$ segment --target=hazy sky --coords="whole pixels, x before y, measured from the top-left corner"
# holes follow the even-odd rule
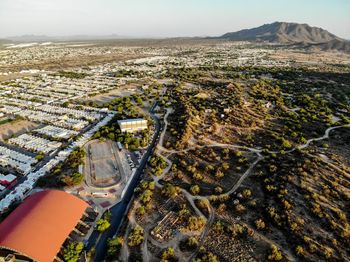
[[[196,36],[219,35],[228,32],[257,26],[276,21],[298,22],[307,23],[313,26],[321,27],[341,37],[350,39],[350,0],[0,0],[0,37],[34,34],[39,35],[43,34],[52,36],[85,34],[94,35],[116,34],[125,36],[148,37]]]

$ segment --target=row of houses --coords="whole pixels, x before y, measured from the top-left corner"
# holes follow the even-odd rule
[[[70,108],[56,106],[48,105],[44,105],[40,107],[39,110],[42,111],[53,114],[62,115],[67,115],[72,116],[77,119],[84,119],[88,120],[93,121],[100,119],[102,116],[101,114],[97,113],[93,113],[83,110],[78,110]]]
[[[76,131],[71,130],[63,128],[50,125],[45,126],[45,127],[33,130],[35,132],[44,135],[54,138],[59,139],[68,139],[76,135],[78,135],[78,132]]]
[[[76,147],[80,147],[84,145],[88,140],[90,140],[94,133],[99,130],[99,128],[107,124],[113,117],[115,113],[110,113],[99,122],[92,128],[88,131],[83,134],[77,141],[73,141],[68,147],[60,151],[56,157],[52,159],[39,169],[37,171],[31,172],[26,176],[26,180],[18,185],[8,194],[0,201],[0,213],[7,209],[13,202],[23,200],[28,192],[34,187],[38,179],[51,171],[57,164],[66,160],[69,155]]]
[[[29,173],[32,169],[32,165],[38,162],[35,158],[34,158],[18,152],[10,149],[6,147],[0,146],[0,166],[5,167],[10,167],[21,173],[25,175]]]
[[[8,106],[7,105],[2,109],[5,113],[18,115],[22,117],[30,120],[35,122],[48,123],[52,125],[75,130],[80,130],[86,127],[89,123],[88,121],[72,118],[66,115],[60,115],[48,113],[45,112],[26,109],[22,109],[18,107]]]
[[[71,99],[84,97],[91,93],[101,92],[105,92],[114,88],[119,82],[114,78],[110,78],[100,74],[88,75],[84,78],[78,79],[67,78],[63,76],[52,74],[41,74],[40,77],[33,77],[16,79],[14,83],[9,83],[15,87],[10,90],[13,95],[29,100],[40,98],[43,102],[47,103],[57,101],[62,101],[62,99]]]
[[[45,154],[49,153],[57,149],[62,146],[61,142],[52,141],[39,137],[31,135],[25,134],[23,134],[19,136],[14,138],[9,139],[9,143],[12,144],[16,145],[20,147],[28,150],[37,152],[41,152]]]

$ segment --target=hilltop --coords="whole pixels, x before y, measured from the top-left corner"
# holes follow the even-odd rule
[[[300,47],[315,48],[325,51],[332,50],[336,50],[346,52],[350,52],[350,42],[339,37],[321,28],[309,26],[308,24],[291,23],[283,22],[276,22],[269,24],[265,24],[255,28],[245,29],[235,32],[230,32],[218,37],[222,39],[241,41],[267,42],[274,43],[296,45]]]

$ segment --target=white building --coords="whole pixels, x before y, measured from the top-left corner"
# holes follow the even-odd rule
[[[148,128],[147,121],[147,120],[139,118],[137,119],[132,119],[118,120],[118,124],[122,132],[134,132],[143,130]]]

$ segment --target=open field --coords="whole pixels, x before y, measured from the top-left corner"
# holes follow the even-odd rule
[[[117,155],[112,147],[111,141],[101,142],[95,141],[87,145],[87,161],[88,165],[85,169],[86,175],[91,178],[91,183],[96,186],[104,186],[118,183],[121,179],[121,175],[120,168],[116,159]]]
[[[17,136],[21,134],[25,133],[36,128],[40,126],[41,125],[25,120],[17,120],[17,121],[4,124],[0,125],[0,140],[4,140],[9,138],[13,136]]]
[[[131,83],[129,84],[128,84],[116,87],[115,89],[106,93],[100,94],[90,97],[82,99],[83,102],[88,103],[93,102],[91,103],[96,103],[96,105],[101,106],[119,97],[125,97],[130,96],[139,92],[135,89],[140,87],[140,84],[135,83]]]

